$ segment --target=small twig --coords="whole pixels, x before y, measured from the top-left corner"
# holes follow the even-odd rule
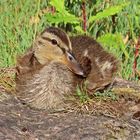
[[[135,46],[134,56],[133,69],[134,75],[136,78],[136,72],[137,64],[137,60],[139,56],[140,44],[140,37],[139,37],[136,45]]]
[[[52,15],[54,15],[55,11],[56,11],[55,6],[54,8],[52,5],[51,10]]]
[[[41,3],[40,0],[38,0],[38,4],[37,2],[38,6],[37,4],[37,10],[36,17],[38,17],[39,16],[40,4]],[[35,41],[37,30],[37,23],[35,23],[35,26],[34,31],[35,29],[34,34],[34,39]]]
[[[87,27],[86,23],[87,25],[86,15],[86,2],[83,0],[82,5],[82,11],[83,23],[83,29],[85,33],[87,28],[86,25]]]

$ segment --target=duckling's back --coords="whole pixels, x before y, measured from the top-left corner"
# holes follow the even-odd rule
[[[114,56],[103,49],[101,45],[92,38],[84,35],[79,35],[81,36],[74,36],[70,38],[72,45],[74,54],[83,67],[86,72],[87,70],[88,77],[87,75],[88,89],[91,90],[96,90],[104,88],[107,85],[112,82],[113,78],[113,75],[117,72],[118,68],[118,61]],[[85,61],[83,60],[87,59],[90,60],[85,62]],[[88,64],[85,64],[86,63]]]

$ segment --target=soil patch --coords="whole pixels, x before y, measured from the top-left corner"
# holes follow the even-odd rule
[[[86,105],[81,108],[77,108],[77,110],[71,110],[59,112],[51,113],[44,111],[40,111],[31,109],[23,104],[10,94],[8,98],[0,102],[0,139],[3,140],[44,140],[95,140],[93,139],[100,140],[114,140],[118,139],[129,140],[140,140],[140,126],[139,115],[138,110],[139,102],[129,101],[124,100],[123,98],[118,101],[94,102],[91,106]]]

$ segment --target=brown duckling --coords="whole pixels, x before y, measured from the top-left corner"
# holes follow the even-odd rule
[[[113,74],[117,72],[117,63],[116,58],[107,52],[93,39],[89,37],[85,36],[68,37],[66,33],[60,29],[55,27],[51,27],[46,29],[38,36],[30,49],[22,56],[18,59],[17,66],[16,83],[17,95],[23,102],[27,104],[31,107],[39,109],[44,109],[53,110],[64,109],[67,105],[68,99],[67,97],[74,94],[77,85],[84,81],[85,76],[88,83],[87,88],[92,91],[102,88],[111,82]]]
[[[87,83],[87,87],[89,91],[96,91],[103,88],[113,82],[113,77],[116,73],[118,69],[118,66],[119,62],[114,56],[103,49],[101,45],[92,38],[84,35],[80,35],[78,36],[74,36],[70,37],[71,43],[72,43],[73,53],[74,53],[76,58],[83,67],[84,71],[88,74],[86,79]],[[86,61],[86,63],[84,62],[88,59],[89,59],[90,64]],[[88,68],[86,65],[88,64]]]
[[[36,39],[31,48],[22,56],[17,60],[17,66],[16,83],[17,97],[25,103],[31,107],[41,109],[46,109],[50,110],[57,109],[62,109],[66,106],[65,102],[66,98],[66,96],[68,96],[75,92],[78,80],[75,80],[76,76],[75,77],[76,74],[82,76],[80,77],[84,76],[84,73],[82,68],[75,58],[72,51],[71,43],[69,38],[65,32],[58,28],[55,28],[51,27],[46,29],[36,38]]]

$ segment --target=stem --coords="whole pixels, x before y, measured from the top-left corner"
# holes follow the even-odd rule
[[[56,10],[55,11],[55,7],[52,6],[51,9],[52,16],[54,14]]]
[[[84,0],[82,3],[82,11],[83,23],[83,29],[85,33],[87,28],[86,26],[87,24],[86,15],[86,2]]]
[[[37,7],[37,11],[36,15],[38,18],[40,7],[40,0],[38,0]],[[35,41],[37,30],[37,24],[39,23],[35,23],[35,28],[34,35],[34,39]]]
[[[139,55],[140,45],[140,37],[139,37],[136,45],[135,46],[134,57],[133,70],[135,76],[136,76],[136,72],[137,64],[137,60]]]

